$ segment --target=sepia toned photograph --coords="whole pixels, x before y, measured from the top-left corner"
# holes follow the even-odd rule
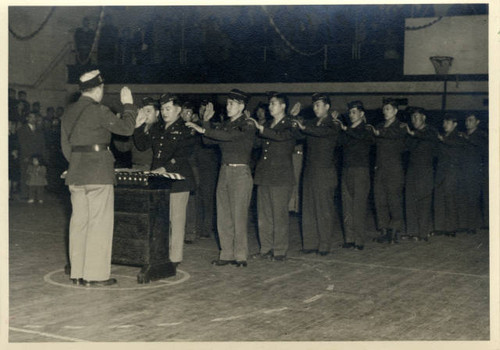
[[[202,347],[278,347],[321,348],[435,346],[454,344],[452,348],[498,348],[498,248],[496,159],[498,96],[492,95],[492,41],[499,41],[491,29],[495,7],[490,2],[353,4],[335,2],[316,4],[190,4],[39,5],[14,3],[5,6],[7,23],[8,142],[8,198],[5,202],[6,257],[2,340],[9,346],[71,346],[75,343],[139,343],[148,345]]]

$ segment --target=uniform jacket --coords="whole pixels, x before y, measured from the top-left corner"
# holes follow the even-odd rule
[[[306,137],[305,167],[318,168],[335,168],[335,149],[337,144],[340,127],[329,117],[325,117],[318,126],[319,118],[315,118],[305,123],[306,129],[301,131]]]
[[[407,143],[408,149],[410,153],[408,165],[410,169],[429,168],[433,168],[433,161],[437,153],[438,137],[438,133],[436,129],[426,124],[423,129],[420,130],[414,129],[414,135],[407,137]]]
[[[64,156],[69,161],[69,167],[66,179],[66,185],[107,184],[115,184],[113,153],[109,150],[97,152],[72,152],[72,146],[80,146],[98,144],[109,144],[111,139],[111,133],[128,136],[133,134],[137,112],[136,107],[130,104],[126,104],[121,118],[116,115],[107,107],[86,96],[82,96],[78,101],[70,105],[62,120],[61,135],[61,144]],[[75,121],[76,122],[72,134],[68,136]]]
[[[459,169],[463,165],[462,160],[463,152],[467,142],[463,137],[459,136],[458,132],[456,129],[449,134],[450,135],[445,135],[443,141],[439,142],[438,161],[438,170],[440,169],[444,171],[452,172],[454,174],[458,173]]]
[[[202,140],[207,144],[218,144],[220,148],[222,156],[222,164],[250,164],[250,159],[252,150],[254,143],[256,129],[252,121],[247,121],[243,115],[242,115],[233,121],[226,119],[218,128],[214,128],[211,123],[204,121],[203,126],[206,131]]]
[[[483,130],[477,129],[466,138],[464,163],[469,167],[476,168],[476,170],[483,168],[487,165],[488,161],[488,136]]]
[[[374,142],[374,137],[372,132],[366,129],[366,123],[362,122],[353,128],[347,128],[347,130],[341,133],[339,138],[339,142],[342,146],[343,152],[343,167],[346,168],[350,167],[355,168],[366,168],[370,167],[370,149]]]
[[[384,127],[384,123],[379,124],[376,129],[380,131],[379,136],[376,136],[376,167],[380,169],[389,169],[402,168],[402,154],[406,149],[405,141],[407,133],[405,128],[401,128],[401,122],[396,119],[393,123],[386,128]]]
[[[189,161],[189,158],[193,151],[196,140],[194,133],[191,129],[186,126],[181,117],[166,129],[164,123],[156,123],[150,130],[149,134],[144,133],[144,126],[138,127],[134,133],[134,140],[136,147],[140,150],[145,150],[152,147],[153,153],[153,158],[151,166],[151,171],[163,166],[167,172],[178,173],[186,178],[183,180],[177,180],[172,182],[171,192],[185,192],[193,190],[195,186],[193,171]]]
[[[286,186],[295,184],[295,178],[292,159],[292,155],[295,147],[296,139],[301,136],[296,127],[293,126],[292,121],[289,117],[284,117],[278,124],[271,128],[272,120],[267,121],[264,125],[264,129],[258,139],[258,143],[262,148],[261,156],[257,164],[255,172],[254,181],[255,185]]]

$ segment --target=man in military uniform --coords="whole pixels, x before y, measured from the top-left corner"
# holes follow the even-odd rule
[[[161,114],[163,121],[155,124],[148,133],[144,131],[145,127],[141,127],[147,117],[139,113],[134,134],[134,140],[139,151],[152,147],[153,153],[153,160],[151,166],[152,172],[161,174],[166,172],[181,174],[185,180],[174,181],[171,187],[169,199],[169,212],[171,228],[171,235],[169,241],[169,258],[175,265],[179,265],[183,258],[183,248],[185,235],[186,217],[186,212],[190,191],[195,188],[195,180],[189,160],[195,143],[194,132],[185,126],[180,114],[182,109],[182,105],[177,95],[167,94],[160,95]]]
[[[331,105],[329,97],[322,93],[316,93],[312,96],[313,108],[316,118],[306,123],[296,122],[306,139],[305,165],[303,183],[302,225],[303,245],[302,253],[308,254],[317,252],[322,256],[329,255],[333,234],[334,220],[336,213],[334,202],[334,197],[338,182],[335,152],[340,127],[328,116]]]
[[[144,150],[139,150],[135,144],[133,137],[127,137],[123,139],[117,138],[113,140],[115,146],[118,151],[123,152],[131,151],[132,168],[143,171],[150,170],[153,157],[153,153],[151,148],[147,148]],[[153,125],[158,122],[159,110],[158,100],[151,97],[144,97],[142,100],[142,106],[141,111],[146,117],[144,125],[144,133],[149,134],[150,131]]]
[[[104,84],[99,71],[95,70],[81,75],[79,83],[82,94],[78,101],[70,105],[62,121],[61,142],[63,153],[70,165],[66,177],[66,183],[69,187],[73,209],[70,223],[69,252],[71,267],[71,278],[73,283],[91,286],[116,284],[116,279],[110,277],[112,242],[114,218],[114,158],[109,148],[112,133],[123,135],[131,135],[134,130],[137,111],[134,106],[131,92],[127,87],[123,87],[120,94],[121,102],[125,107],[121,118],[111,112],[109,108],[99,103],[103,97]]]
[[[338,118],[338,113],[332,114],[334,122],[338,123],[343,131],[339,137],[339,142],[342,147],[343,155],[343,164],[341,189],[342,199],[342,210],[343,216],[345,241],[342,245],[342,248],[359,250],[363,250],[366,235],[365,231],[366,227],[365,223],[370,187],[370,161],[369,159],[371,146],[374,142],[374,137],[371,131],[367,129],[365,118],[365,110],[362,101],[353,101],[348,104],[349,118],[351,123],[349,127],[345,126]]]
[[[383,112],[385,121],[376,127],[370,127],[376,137],[376,161],[374,181],[374,192],[377,223],[378,227],[382,234],[379,241],[381,243],[385,241],[392,243],[397,242],[399,234],[403,227],[403,199],[404,173],[402,161],[402,154],[405,149],[406,130],[401,127],[401,122],[397,119],[398,105],[396,101],[392,99],[388,99],[383,102]]]
[[[432,231],[432,200],[434,185],[434,175],[433,162],[437,151],[438,133],[436,129],[431,126],[426,124],[426,115],[423,108],[414,108],[411,115],[412,129],[406,124],[401,124],[409,136],[407,140],[409,152],[409,161],[406,176],[405,196],[406,200],[406,236],[416,241],[427,241]]]
[[[293,167],[292,156],[296,140],[300,135],[290,117],[286,116],[286,110],[288,106],[288,98],[283,94],[272,92],[269,98],[269,110],[273,119],[266,121],[261,125],[256,119],[251,119],[259,131],[259,143],[262,149],[261,156],[256,167],[254,181],[257,186],[257,201],[258,223],[260,246],[260,252],[252,256],[256,258],[271,258],[276,261],[284,261],[287,253],[289,242],[289,220],[288,205],[295,181]]]
[[[444,234],[454,236],[459,227],[459,217],[458,205],[459,197],[458,195],[459,187],[458,177],[462,167],[462,162],[461,158],[466,142],[465,138],[461,137],[457,130],[458,121],[454,115],[446,114],[443,123],[444,135],[438,135],[439,142],[438,147],[438,157],[435,183],[434,202],[435,234]]]
[[[466,133],[459,134],[466,140],[461,158],[465,166],[460,169],[459,176],[459,187],[458,189],[460,198],[458,202],[459,208],[459,227],[464,230],[470,233],[475,233],[477,229],[483,226],[483,218],[481,210],[482,205],[481,200],[481,192],[484,187],[485,174],[488,170],[485,166],[485,159],[487,158],[488,146],[488,139],[487,135],[484,131],[479,129],[480,120],[473,114],[469,114],[465,119]]]
[[[232,89],[228,95],[226,108],[228,118],[222,124],[220,128],[214,128],[209,122],[215,113],[204,113],[203,127],[191,122],[185,124],[204,135],[204,142],[219,145],[222,155],[222,160],[216,192],[217,212],[217,225],[221,249],[219,259],[212,262],[216,267],[231,264],[241,267],[247,267],[248,243],[247,239],[248,211],[252,194],[253,182],[249,164],[256,131],[253,122],[246,119],[243,112],[248,101],[247,93],[237,89]]]

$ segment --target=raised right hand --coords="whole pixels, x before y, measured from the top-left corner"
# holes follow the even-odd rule
[[[138,110],[138,115],[137,115],[135,128],[137,128],[144,124],[147,118],[146,114],[142,108]]]
[[[125,86],[121,88],[120,95],[121,103],[124,104],[133,104],[133,99],[131,91],[128,87]]]

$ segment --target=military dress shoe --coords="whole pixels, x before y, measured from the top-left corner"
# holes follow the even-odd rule
[[[236,268],[237,267],[247,267],[247,261],[235,261]]]
[[[74,285],[83,285],[84,283],[83,284],[83,279],[81,278],[72,278],[70,279]]]
[[[271,259],[273,257],[273,253],[272,251],[268,251],[268,252],[263,254],[261,253],[257,253],[252,255],[251,257],[254,259]]]
[[[102,281],[93,281],[83,280],[83,285],[90,287],[107,286],[109,286],[117,283],[117,280],[113,278],[110,278],[110,279]]]
[[[355,247],[355,243],[353,242],[347,242],[345,243],[344,243],[340,246],[344,249],[348,249],[353,248]]]
[[[309,254],[316,253],[319,251],[316,249],[302,249],[300,252],[303,254]]]
[[[321,256],[327,256],[329,253],[329,251],[320,251],[317,253]]]
[[[284,261],[286,260],[286,256],[284,255],[275,255],[277,256],[273,256],[272,259],[274,261]]]
[[[217,259],[212,261],[212,265],[219,266],[223,266],[231,264],[234,265],[237,263],[233,260],[223,260]]]
[[[364,245],[355,245],[355,250],[356,250],[360,251],[364,249]]]

